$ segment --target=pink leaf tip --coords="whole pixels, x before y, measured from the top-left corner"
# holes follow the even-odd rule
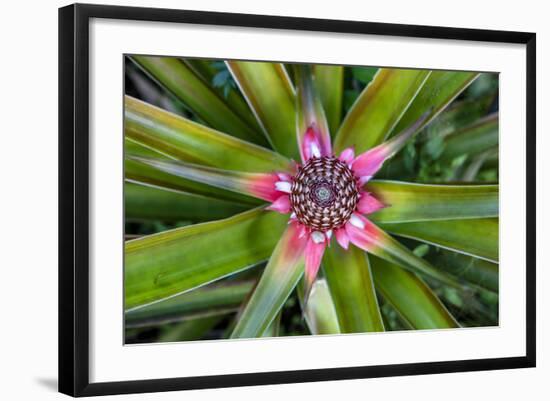
[[[365,214],[370,214],[375,212],[385,207],[386,206],[375,197],[370,194],[371,193],[363,192],[357,205],[357,209],[360,213]]]
[[[272,210],[283,214],[289,213],[291,209],[289,196],[287,195],[282,195],[274,201],[271,205],[267,207],[268,210]]]
[[[310,292],[318,272],[324,252],[326,247],[326,243],[324,234],[319,232],[313,232],[306,245],[305,252],[305,288],[304,301],[306,304]],[[321,235],[316,240],[314,235],[317,233]]]
[[[318,158],[322,156],[321,149],[322,149],[319,137],[319,133],[315,130],[314,126],[310,126],[307,130],[304,136],[302,143],[302,157],[304,162],[308,160],[313,157]]]
[[[342,248],[347,250],[349,246],[350,241],[345,229],[346,228],[338,228],[335,233],[337,241]]]
[[[339,157],[339,160],[349,165],[352,163],[355,157],[355,152],[353,147],[349,147],[342,151]]]

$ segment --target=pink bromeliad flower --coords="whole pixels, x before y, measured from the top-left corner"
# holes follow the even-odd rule
[[[284,173],[276,173],[264,176],[255,182],[250,191],[273,203],[267,209],[288,215],[294,249],[304,251],[305,263],[306,298],[317,275],[325,249],[330,243],[333,236],[341,247],[347,250],[350,242],[365,251],[369,251],[383,240],[380,235],[380,231],[366,216],[390,205],[385,205],[369,192],[364,189],[364,185],[373,177],[387,159],[394,155],[427,119],[427,112],[414,125],[388,141],[357,156],[351,147],[344,150],[337,156],[333,152],[330,136],[314,123],[308,126],[303,135],[298,134],[302,163],[296,165],[294,174]]]

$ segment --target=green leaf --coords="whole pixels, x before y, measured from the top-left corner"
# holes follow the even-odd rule
[[[392,130],[391,135],[395,135],[405,129],[418,120],[418,118],[428,110],[431,110],[429,118],[418,129],[419,132],[423,127],[427,125],[441,112],[465,89],[478,77],[479,73],[471,72],[449,71],[433,71],[430,75],[417,95],[397,124]]]
[[[288,157],[298,160],[299,156],[296,140],[296,125],[295,96],[294,89],[283,64],[264,62],[226,61],[229,68],[242,93],[258,120],[274,149]]]
[[[158,342],[176,342],[198,340],[202,338],[213,328],[218,324],[221,318],[220,316],[211,316],[207,317],[184,321],[164,333],[159,337]]]
[[[483,219],[453,220],[442,220],[426,222],[417,222],[386,224],[380,224],[383,229],[396,235],[419,240],[428,243],[469,255],[495,262],[498,262],[499,246],[498,240],[499,238],[499,223],[497,218],[485,218]]]
[[[125,308],[128,310],[166,298],[206,284],[255,265],[267,259],[287,224],[288,217],[277,213],[257,209],[223,220],[184,227],[130,241],[125,244]]]
[[[230,216],[247,210],[246,206],[213,198],[159,189],[142,185],[130,183],[126,183],[124,187],[125,209],[125,216],[126,220],[148,220],[150,219],[170,221],[188,220],[198,222],[225,218]]]
[[[175,159],[232,170],[259,172],[286,171],[291,170],[291,161],[282,156],[269,150],[214,130],[158,108],[126,95],[125,100],[125,133],[128,138],[158,152]]]
[[[212,59],[186,58],[180,58],[181,62],[182,62],[198,76],[202,78],[204,81],[208,82],[212,81],[213,77],[218,73],[219,69],[215,63],[222,63],[224,62]]]
[[[343,87],[344,69],[342,66],[324,65],[315,65],[314,70],[315,83],[323,106],[328,123],[331,135],[334,136],[338,129],[341,121],[343,108]]]
[[[263,203],[260,200],[231,191],[221,189],[166,173],[156,168],[140,162],[126,158],[125,161],[125,181],[145,185],[157,188],[210,197],[220,200],[224,200],[246,205],[257,205]]]
[[[390,262],[409,270],[427,275],[443,283],[456,288],[461,288],[460,283],[452,276],[435,268],[425,260],[417,256],[406,247],[389,235],[382,229],[367,219],[362,219],[364,227],[359,229],[352,224],[346,226],[346,231],[352,243],[366,251]],[[402,224],[416,224],[414,223],[399,223],[395,224],[387,224],[381,225],[381,228],[398,226]],[[430,223],[415,223],[428,225]]]
[[[125,156],[130,155],[141,156],[153,158],[166,159],[170,159],[169,157],[152,149],[135,142],[127,137],[124,137],[124,152]]]
[[[351,244],[347,251],[335,244],[326,250],[323,265],[326,278],[335,306],[341,333],[355,333],[384,331],[384,326],[375,292],[370,266],[364,252]]]
[[[236,87],[236,83],[232,81],[235,86],[235,90],[231,87],[227,93],[225,93],[227,86],[223,88],[214,88],[219,95],[223,95],[226,100],[226,104],[250,126],[254,128],[255,131],[262,132],[260,126],[246,102]],[[211,60],[187,58],[182,60],[195,74],[201,77],[207,82],[213,83],[215,77],[223,66],[223,71],[228,71],[224,62]]]
[[[261,337],[279,337],[281,318],[281,313],[279,312],[270,324],[262,334]]]
[[[183,62],[179,59],[174,57],[132,56],[130,58],[156,81],[174,95],[186,105],[202,120],[212,127],[216,129],[239,138],[262,144],[267,144],[264,137],[229,107],[224,100],[214,89]]]
[[[463,219],[491,217],[498,217],[499,209],[499,190],[498,185],[435,185],[408,183],[393,181],[370,181],[366,188],[370,192],[387,207],[369,216],[374,221],[384,223],[392,223],[417,221]]]
[[[312,334],[316,335],[323,334],[337,334],[341,333],[335,308],[326,280],[322,279],[317,279],[314,283],[311,290],[304,313],[304,317]]]
[[[171,160],[164,160],[134,156],[130,156],[131,160],[142,163],[169,174],[215,187],[273,202],[280,195],[275,188],[275,184],[279,178],[274,174],[262,174],[246,173],[228,170],[224,170]]]
[[[447,251],[442,249],[437,249],[437,251],[433,251],[427,254],[426,258],[435,266],[442,269],[475,285],[497,293],[499,289],[499,265],[485,260],[454,252]]]
[[[295,65],[296,99],[297,121],[297,139],[302,153],[303,152],[302,145],[307,129],[312,128],[316,131],[321,148],[321,154],[331,154],[331,139],[328,125],[322,103],[317,91],[310,66],[306,65]],[[302,160],[307,160],[306,156],[302,154]]]
[[[419,91],[430,74],[430,70],[385,69],[381,68],[374,78],[364,90],[354,104],[344,120],[335,138],[335,150],[339,152],[348,147],[354,146],[357,155],[383,142],[388,136]],[[411,126],[415,120],[410,122]]]
[[[273,320],[304,273],[304,253],[306,241],[305,237],[299,239],[296,225],[292,224],[288,226],[273,252],[258,284],[242,313],[230,338],[251,338],[261,336]]]
[[[477,121],[473,124],[466,127],[444,138],[445,148],[441,156],[441,160],[446,161],[450,161],[462,155],[474,155],[479,154],[493,148],[498,145],[499,127],[499,123],[498,112]]]
[[[253,288],[253,281],[244,281],[242,282],[229,282],[207,286],[178,295],[125,313],[125,327],[143,327],[175,322],[199,317],[216,316],[225,314],[237,311],[242,301]]]
[[[369,257],[376,287],[383,297],[387,301],[395,308],[404,320],[416,329],[430,329],[453,328],[460,327],[456,321],[437,297],[425,283],[416,275],[382,259],[369,255]]]

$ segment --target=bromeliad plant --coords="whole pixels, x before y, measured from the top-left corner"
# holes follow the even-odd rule
[[[465,302],[478,314],[488,314],[479,298],[498,293],[498,185],[459,183],[437,185],[374,179],[380,174],[391,177],[411,174],[404,166],[418,132],[425,132],[448,116],[469,109],[468,101],[450,103],[478,77],[477,73],[395,69],[380,69],[358,97],[341,123],[344,68],[335,66],[286,66],[274,63],[228,61],[218,69],[215,63],[199,60],[136,56],[131,59],[165,91],[184,105],[188,118],[164,110],[130,96],[125,98],[126,192],[127,216],[155,217],[160,220],[208,221],[129,240],[126,245],[125,299],[127,327],[151,326],[164,322],[186,321],[179,339],[200,338],[229,313],[239,311],[225,334],[235,339],[277,334],[283,307],[295,290],[311,334],[381,331],[396,328],[389,318],[397,311],[401,328],[456,328],[460,324],[430,287],[438,291],[449,306],[459,311]],[[491,115],[447,135],[437,136],[441,156],[453,167],[453,179],[474,180],[481,167],[494,156],[498,138],[498,117]],[[243,271],[267,261],[266,267],[240,281]],[[416,146],[434,148],[433,142],[426,133]],[[402,244],[393,235],[406,239]]]

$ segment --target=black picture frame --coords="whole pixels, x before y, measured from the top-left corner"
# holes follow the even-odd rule
[[[210,12],[97,5],[77,4],[59,8],[59,391],[72,396],[86,396],[227,387],[395,376],[534,367],[536,362],[535,280],[536,208],[535,200],[536,42],[535,33],[409,25]],[[526,356],[469,360],[290,371],[95,383],[89,381],[89,188],[89,119],[88,115],[89,77],[89,23],[92,18],[169,22],[214,25],[378,35],[525,44],[526,48],[527,81],[526,86],[527,203],[526,314]]]

